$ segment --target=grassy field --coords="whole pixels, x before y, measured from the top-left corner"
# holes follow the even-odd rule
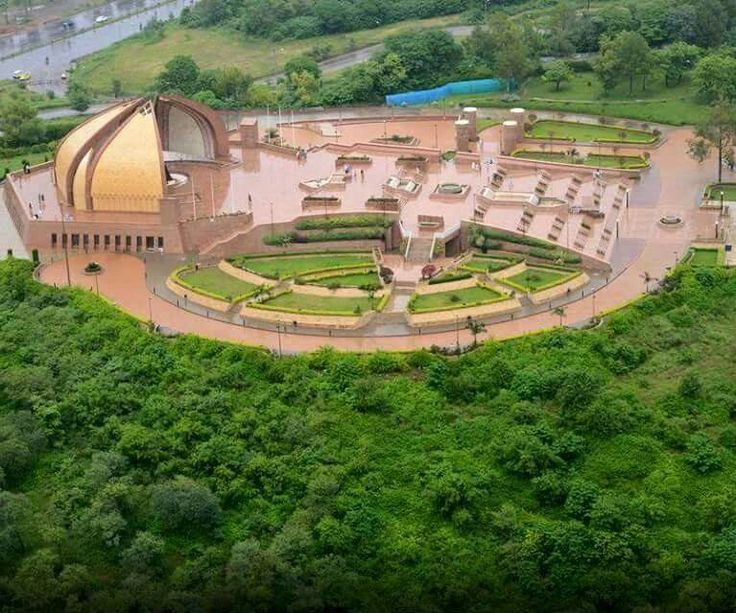
[[[338,55],[354,49],[382,42],[386,37],[416,29],[452,25],[459,19],[455,14],[426,20],[410,20],[373,29],[306,39],[275,42],[266,39],[244,38],[240,34],[223,29],[188,29],[173,23],[166,24],[163,39],[151,42],[140,36],[130,38],[80,60],[73,79],[98,94],[110,94],[113,79],[120,79],[124,94],[138,94],[146,91],[166,63],[176,55],[191,55],[201,68],[217,68],[234,65],[256,78],[279,72],[288,60],[307,52],[316,46],[331,45],[331,55]]]
[[[653,134],[644,131],[627,129],[617,127],[575,122],[543,120],[535,123],[528,134],[533,138],[555,139],[567,139],[582,142],[595,142],[599,140],[614,141],[626,143],[639,143],[644,144],[653,142],[655,138]]]
[[[696,267],[703,266],[711,267],[720,265],[721,263],[720,251],[716,249],[693,248],[692,251],[692,255],[688,262],[691,265]]]
[[[22,169],[22,160],[26,160],[33,166],[44,162],[52,158],[53,154],[49,152],[44,153],[30,153],[13,157],[0,159],[0,174],[4,172],[7,167],[11,172]]]
[[[720,192],[723,192],[725,201],[736,201],[736,183],[722,183],[710,185],[706,188],[707,195],[707,199],[720,200]]]
[[[412,303],[413,311],[420,312],[435,310],[442,310],[452,308],[461,308],[474,305],[478,303],[489,302],[502,298],[501,294],[489,288],[482,286],[478,286],[446,292],[442,292],[430,294],[416,294],[413,299]]]
[[[206,267],[195,271],[179,273],[178,277],[188,285],[192,287],[194,291],[201,290],[205,293],[220,297],[225,300],[231,300],[236,297],[249,293],[255,289],[255,285],[244,281],[225,273],[216,267]]]
[[[0,82],[0,104],[4,103],[14,96],[19,96],[27,99],[34,108],[38,110],[62,107],[68,105],[68,100],[64,97],[56,97],[50,98],[46,95],[28,89],[17,82],[12,80],[4,80]]]
[[[562,152],[549,152],[539,151],[521,150],[513,153],[513,157],[539,161],[557,162],[571,164],[581,164],[586,166],[607,168],[626,169],[632,169],[646,167],[648,164],[644,158],[640,156],[606,155],[591,154],[584,158],[571,156]]]
[[[520,100],[504,102],[505,92],[465,96],[454,96],[445,100],[447,104],[459,104],[483,107],[507,107],[522,106],[528,110],[556,110],[562,112],[625,118],[649,122],[677,125],[693,124],[704,118],[708,111],[707,106],[698,103],[687,79],[677,87],[666,88],[660,80],[653,80],[643,92],[638,86],[629,97],[627,84],[622,84],[610,92],[604,92],[597,76],[593,73],[578,73],[558,91],[554,91],[554,85],[542,81],[541,77],[532,77],[518,93]]]
[[[511,260],[499,258],[493,258],[478,256],[473,256],[471,259],[462,264],[461,268],[472,272],[483,273],[490,271],[496,271],[507,267],[514,263]]]
[[[533,292],[537,291],[542,288],[552,287],[561,283],[567,280],[571,277],[571,273],[564,271],[557,271],[549,269],[533,267],[529,267],[524,271],[503,280],[509,282],[517,286],[526,288]]]
[[[357,306],[361,312],[366,312],[372,309],[378,302],[377,298],[372,300],[367,296],[363,297],[341,297],[319,296],[287,292],[262,303],[267,307],[278,310],[293,311],[307,311],[315,313],[355,315]]]
[[[373,264],[373,257],[369,254],[347,253],[345,254],[309,254],[268,258],[255,258],[244,256],[233,260],[234,265],[251,271],[269,278],[283,279],[307,273],[333,269],[336,270],[347,267]]]
[[[374,272],[356,272],[358,273],[343,275],[333,275],[313,280],[307,281],[311,284],[322,286],[329,286],[333,284],[337,284],[342,287],[359,287],[367,285],[379,285],[378,275]]]

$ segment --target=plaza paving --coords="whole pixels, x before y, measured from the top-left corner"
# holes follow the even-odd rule
[[[639,297],[645,290],[645,276],[660,279],[694,240],[712,236],[718,212],[697,209],[704,185],[710,181],[715,170],[710,160],[701,166],[686,155],[689,128],[667,130],[664,145],[652,151],[652,166],[633,187],[629,207],[620,211],[619,235],[607,257],[614,271],[609,282],[592,286],[584,296],[566,305],[565,325],[575,325]],[[414,349],[434,345],[451,346],[471,343],[472,337],[466,330],[412,331],[399,326],[389,334],[386,328],[373,326],[350,334],[295,330],[288,324],[281,333],[263,323],[251,328],[235,318],[230,321],[207,317],[205,310],[182,310],[159,288],[154,296],[150,287],[162,288],[159,278],[167,267],[156,266],[157,255],[149,255],[147,264],[135,256],[104,252],[70,257],[72,283],[94,290],[93,279],[83,274],[83,265],[93,259],[103,264],[105,270],[98,278],[100,292],[124,310],[146,321],[150,317],[160,326],[185,333],[194,333],[207,337],[264,346],[286,352],[309,351],[328,344],[340,349],[355,351]],[[295,181],[323,175],[334,168],[334,155],[310,154],[306,164],[298,165],[289,158],[263,158],[263,151],[243,153],[243,164],[232,171],[218,198],[221,210],[240,210],[251,193],[256,226],[270,222],[271,200],[279,203],[274,214],[279,219],[288,219],[302,214]],[[558,325],[560,317],[549,311],[492,322],[481,337],[508,338]],[[350,194],[341,213],[357,209],[395,169],[389,160],[373,153],[374,162],[368,173],[348,188]],[[344,126],[342,133],[344,140],[367,140],[381,136],[385,128],[378,122],[371,125]],[[425,145],[433,147],[435,134],[440,147],[449,148],[452,135],[448,124],[423,123]],[[484,172],[449,166],[442,169],[442,179],[481,185],[485,181]],[[67,281],[63,261],[58,259],[41,269],[41,280],[63,286]],[[472,199],[465,203],[441,203],[448,224],[469,217]],[[313,130],[286,127],[283,134],[301,144],[320,144]],[[417,279],[420,266],[400,263],[396,256],[390,256],[398,278]],[[677,214],[686,222],[679,228],[665,228],[657,223],[661,216]],[[402,218],[415,219],[425,200],[416,199],[402,211]],[[484,152],[493,153],[497,138],[492,129],[484,134]],[[287,182],[279,179],[297,167],[297,176]],[[257,172],[265,180],[252,181]],[[431,178],[426,187],[434,186]]]

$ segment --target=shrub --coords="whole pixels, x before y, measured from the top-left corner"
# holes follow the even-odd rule
[[[445,273],[437,277],[435,277],[429,280],[429,285],[432,285],[467,279],[472,278],[472,273],[468,272],[454,272],[452,273]]]
[[[154,487],[151,499],[151,506],[154,513],[165,529],[176,532],[187,532],[193,529],[212,530],[220,524],[222,515],[218,499],[207,487],[187,478],[177,477],[176,479]]]
[[[687,446],[688,453],[685,457],[687,462],[698,472],[704,474],[716,471],[722,467],[723,463],[722,455],[711,440],[705,434],[697,434],[692,436]]]

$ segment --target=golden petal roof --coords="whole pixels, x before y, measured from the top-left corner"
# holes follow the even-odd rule
[[[158,127],[151,102],[147,103],[141,107],[120,127],[97,157],[91,183],[92,206],[96,210],[120,210],[127,207],[122,204],[124,200],[131,203],[135,210],[157,210],[165,189],[165,171]]]
[[[109,124],[117,119],[133,105],[138,102],[134,100],[120,103],[94,116],[73,129],[59,144],[55,157],[55,171],[57,186],[61,195],[68,194],[69,183],[74,178],[69,176],[69,171],[73,166],[78,155],[83,153],[91,144],[92,139]]]

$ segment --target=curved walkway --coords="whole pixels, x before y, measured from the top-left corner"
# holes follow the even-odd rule
[[[564,324],[574,325],[587,321],[594,315],[609,311],[638,297],[645,291],[645,275],[659,279],[682,257],[693,240],[712,236],[718,212],[700,211],[697,207],[704,185],[712,179],[715,170],[710,160],[701,166],[686,156],[688,129],[678,129],[670,132],[666,143],[651,154],[654,165],[634,191],[630,207],[621,214],[619,249],[635,249],[638,253],[629,255],[633,260],[624,272],[596,292],[567,306]],[[310,351],[325,345],[348,351],[411,350],[434,345],[449,347],[471,344],[473,338],[467,330],[422,333],[406,336],[368,336],[362,337],[316,336],[269,330],[250,328],[211,319],[180,309],[148,291],[144,262],[135,256],[111,253],[97,253],[93,255],[77,255],[70,258],[71,279],[74,284],[97,292],[94,278],[83,274],[84,265],[93,259],[101,263],[105,270],[97,279],[100,293],[134,316],[183,333],[191,333],[210,338],[262,346],[286,353]],[[505,339],[550,328],[559,324],[559,317],[550,311],[518,319],[491,324],[479,338]],[[63,259],[45,265],[40,274],[40,279],[49,284],[66,285],[66,274]],[[663,228],[656,221],[665,214],[679,214],[686,222],[681,228]]]

